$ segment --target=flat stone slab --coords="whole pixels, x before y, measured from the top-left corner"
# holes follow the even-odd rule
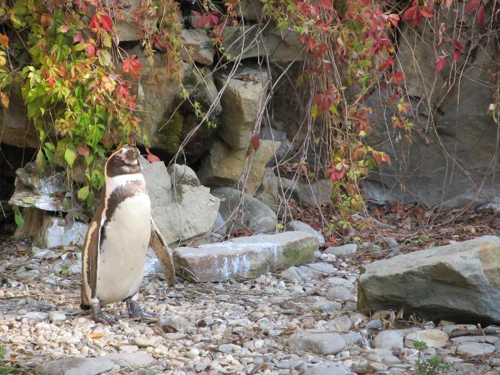
[[[190,247],[180,247],[174,250],[174,262],[177,274],[201,282],[218,282],[230,279],[243,279],[254,278],[265,273],[313,261],[314,257],[313,252],[319,248],[319,242],[317,237],[308,233],[297,231],[268,235],[259,235],[237,238],[218,244],[210,244],[202,245],[196,248]]]
[[[35,375],[96,375],[112,370],[115,366],[115,362],[105,357],[101,357],[99,358],[70,358],[47,362],[36,366],[35,371]]]

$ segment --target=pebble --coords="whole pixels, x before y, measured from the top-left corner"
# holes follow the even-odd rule
[[[495,347],[493,345],[484,343],[465,343],[467,344],[462,344],[457,347],[457,354],[465,356],[474,356],[483,355],[487,354],[492,353],[495,351]]]
[[[345,256],[352,255],[356,253],[358,249],[358,245],[356,244],[348,244],[346,245],[336,247],[332,246],[331,246],[326,249],[325,249],[324,253],[331,254],[338,256]]]
[[[251,372],[272,375],[295,373],[310,375],[346,375],[354,372],[383,374],[410,373],[419,357],[418,349],[404,347],[404,338],[419,328],[387,330],[381,319],[395,320],[395,312],[383,311],[370,318],[356,311],[356,286],[359,270],[348,261],[349,255],[336,255],[317,251],[315,263],[291,267],[278,274],[268,273],[252,280],[197,285],[185,281],[167,289],[163,281],[156,277],[145,277],[140,302],[143,309],[160,317],[157,326],[127,319],[124,304],[107,305],[103,312],[119,320],[119,324],[111,326],[97,324],[87,315],[79,315],[79,278],[61,278],[52,270],[67,269],[77,263],[69,251],[66,263],[61,259],[50,260],[7,257],[0,266],[9,282],[0,286],[4,296],[16,298],[3,301],[0,317],[0,334],[7,338],[2,346],[15,353],[26,351],[34,361],[41,358],[56,359],[65,366],[72,357],[110,360],[123,366],[142,366],[152,373],[172,373],[242,374]],[[464,336],[448,340],[444,349],[431,347],[423,352],[425,356],[439,355],[456,370],[470,370],[460,358],[494,352],[496,345],[500,351],[500,341],[494,333],[498,327],[486,327],[484,336]],[[26,273],[39,272],[30,276],[33,282],[28,285],[16,281],[15,271],[10,274],[4,269],[19,270]],[[464,327],[472,331],[476,326],[446,323],[440,334],[448,334]],[[494,367],[500,367],[500,359],[486,356],[485,371],[495,371]],[[422,324],[427,327],[426,334],[435,328],[427,324]],[[29,294],[50,297],[33,299]],[[27,372],[33,371],[34,363]]]
[[[421,341],[426,343],[428,347],[442,347],[446,345],[449,339],[449,335],[438,329],[427,329],[429,330],[424,330],[408,334],[405,338],[405,346],[409,347],[413,347],[413,342],[417,341]]]

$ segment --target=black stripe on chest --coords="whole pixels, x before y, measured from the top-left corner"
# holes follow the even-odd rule
[[[106,218],[105,222],[101,225],[103,230],[109,222],[112,221],[115,214],[120,204],[125,200],[129,198],[133,197],[137,195],[147,195],[147,189],[144,181],[138,180],[133,181],[129,181],[123,185],[121,185],[114,189],[109,198],[107,202],[107,206],[104,214]],[[106,237],[106,231],[102,230],[100,241],[100,245],[102,245]],[[130,216],[130,220],[134,220],[134,218]]]

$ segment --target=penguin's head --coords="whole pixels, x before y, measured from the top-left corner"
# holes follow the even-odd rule
[[[121,175],[130,174],[140,173],[141,168],[138,160],[139,154],[139,150],[134,147],[126,145],[117,151],[112,154],[108,159],[105,166],[105,173],[107,177],[113,177]]]

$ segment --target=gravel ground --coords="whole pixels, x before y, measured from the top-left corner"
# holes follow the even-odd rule
[[[444,373],[457,374],[500,374],[500,338],[494,326],[480,337],[465,334],[450,338],[451,326],[434,327],[432,322],[396,322],[394,312],[379,312],[370,318],[356,312],[356,281],[360,272],[345,259],[329,254],[316,253],[318,262],[278,273],[262,275],[255,280],[197,285],[182,281],[169,290],[158,275],[148,275],[143,282],[141,301],[144,311],[158,315],[160,321],[153,323],[136,322],[127,318],[125,304],[115,304],[105,308],[105,312],[120,320],[116,326],[105,326],[94,322],[79,309],[80,268],[79,251],[71,248],[59,251],[49,251],[11,243],[0,252],[0,346],[7,350],[5,366],[14,366],[21,373],[55,374],[54,366],[81,367],[79,374],[280,374],[414,374],[419,359],[427,364],[429,358],[438,354],[450,367]],[[441,342],[420,352],[413,347],[411,337],[416,332],[419,336],[412,341],[428,340],[422,332]],[[100,356],[102,360],[69,361],[68,357],[95,358]],[[464,325],[460,330],[473,332],[477,327]],[[107,367],[104,371],[94,369],[96,365]]]

